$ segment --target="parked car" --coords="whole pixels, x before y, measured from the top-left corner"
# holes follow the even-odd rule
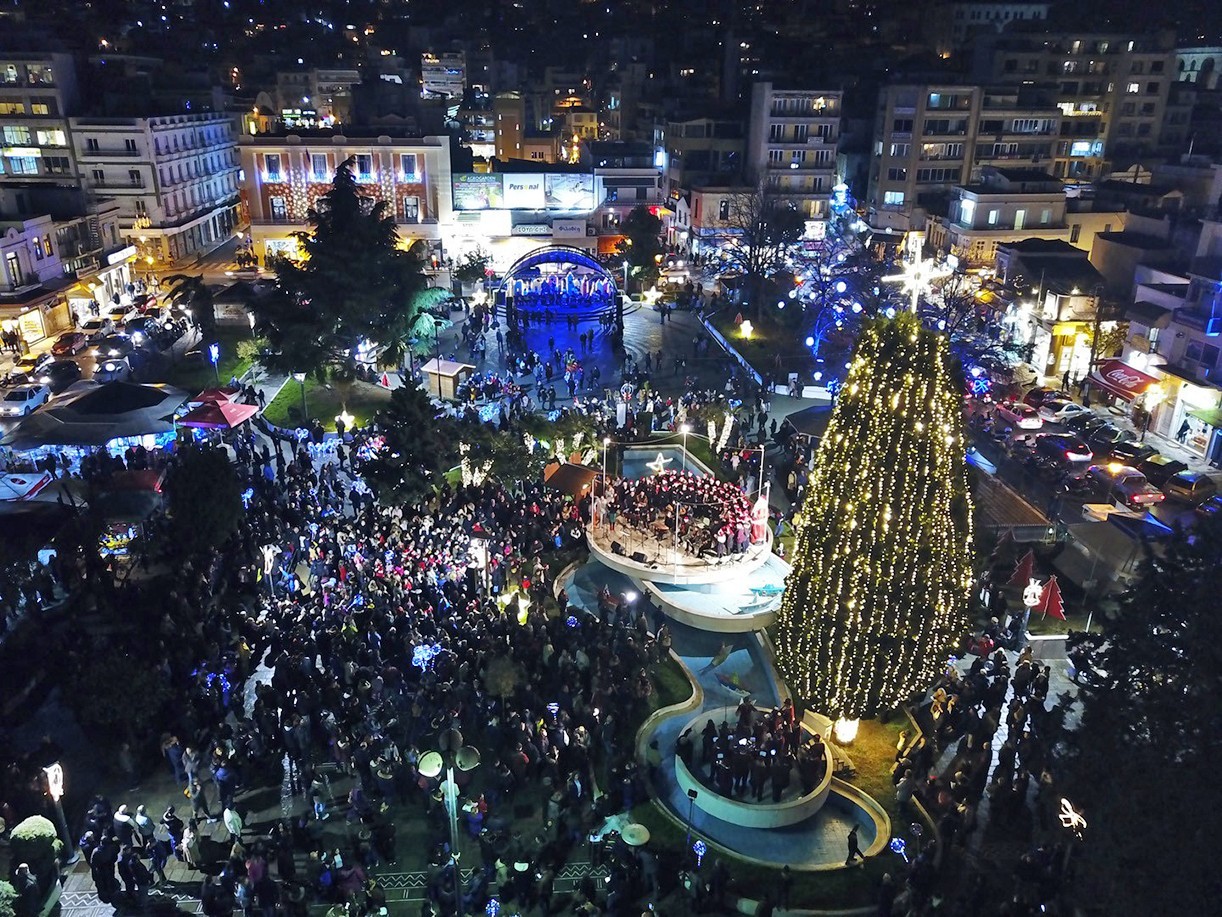
[[[1222,512],[1222,495],[1216,494],[1203,501],[1193,509],[1199,520],[1200,519],[1210,518],[1217,515]]]
[[[126,381],[132,377],[132,368],[127,357],[111,357],[100,362],[94,372],[93,380],[100,383]]]
[[[1176,474],[1187,469],[1186,464],[1182,462],[1160,454],[1155,454],[1141,461],[1137,466],[1152,484],[1161,488]]]
[[[1050,401],[1058,399],[1065,400],[1069,400],[1068,393],[1042,386],[1031,389],[1022,399],[1024,403],[1037,409],[1042,405]]]
[[[1145,509],[1162,502],[1166,499],[1166,495],[1149,481],[1144,474],[1132,467],[1117,463],[1093,464],[1087,470],[1087,479],[1105,496],[1132,509]]]
[[[88,342],[86,336],[78,331],[70,331],[60,335],[53,344],[51,348],[52,355],[57,357],[74,355],[85,348]]]
[[[1087,441],[1094,451],[1102,455],[1110,454],[1112,448],[1121,443],[1135,439],[1135,434],[1128,430],[1123,429],[1112,424],[1105,423],[1091,431],[1087,437]]]
[[[1110,459],[1136,467],[1144,460],[1156,454],[1157,450],[1151,445],[1133,440],[1116,444],[1110,451]]]
[[[1106,424],[1106,419],[1092,411],[1077,414],[1067,420],[1064,424],[1066,428],[1080,435],[1086,436],[1094,430]]]
[[[1068,419],[1084,412],[1090,413],[1090,409],[1067,399],[1057,397],[1045,402],[1037,408],[1039,415],[1045,422],[1058,423],[1065,423]]]
[[[995,409],[996,415],[1001,419],[1020,429],[1029,430],[1040,429],[1043,423],[1035,408],[1020,402],[1004,402],[997,405]]]
[[[1094,458],[1093,453],[1083,438],[1067,433],[1056,433],[1054,434],[1040,434],[1035,438],[1034,453],[1043,458],[1053,461],[1067,470],[1075,464],[1088,463]]]
[[[9,417],[22,417],[27,416],[47,402],[50,396],[50,391],[45,385],[37,384],[29,384],[7,390],[0,399],[0,416]]]
[[[133,311],[131,307],[126,305],[111,305],[105,309],[104,314],[116,328],[122,325],[123,323]]]
[[[58,394],[80,379],[82,375],[82,370],[76,362],[71,360],[54,361],[47,365],[38,378],[40,383],[47,386],[53,394]]]
[[[1187,470],[1179,472],[1170,478],[1162,489],[1168,498],[1182,501],[1194,505],[1200,504],[1217,493],[1218,488],[1216,482],[1203,472]]]
[[[130,337],[124,334],[108,334],[94,345],[93,350],[99,360],[112,357],[121,357],[126,356],[132,352],[134,345]]]
[[[14,373],[21,373],[31,377],[36,377],[44,367],[55,359],[49,351],[38,354],[29,354],[22,357],[15,363]]]
[[[93,344],[114,330],[113,322],[108,318],[99,316],[95,316],[87,320],[80,325],[80,331],[86,336],[88,343]]]

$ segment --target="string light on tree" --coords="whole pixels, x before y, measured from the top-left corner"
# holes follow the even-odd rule
[[[889,710],[936,679],[965,625],[966,606],[972,585],[971,510],[967,496],[962,407],[945,336],[923,328],[915,315],[907,313],[874,323],[863,332],[816,458],[811,482],[795,528],[797,538],[790,575],[774,631],[779,669],[787,684],[813,708],[841,721],[834,735],[841,740],[851,737],[855,720]]]
[[[921,296],[927,294],[932,288],[933,281],[946,276],[951,272],[949,268],[931,259],[916,259],[903,262],[902,273],[883,277],[883,282],[895,282],[901,284],[903,290],[910,298],[910,311],[914,313],[918,311]]]

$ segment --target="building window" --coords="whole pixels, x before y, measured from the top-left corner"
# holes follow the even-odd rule
[[[53,251],[49,234],[43,236],[43,245],[46,256],[50,258],[53,254]]]
[[[42,239],[36,236],[33,239],[32,246],[36,260],[40,261],[44,260],[44,253]]]
[[[95,185],[101,186],[105,186],[105,174],[103,169],[92,169],[91,174],[92,180]]]
[[[894,143],[890,145],[890,154],[892,157],[903,158],[907,158],[910,154],[910,143]]]
[[[892,129],[893,133],[911,134],[914,123],[912,119],[894,119]]]
[[[974,220],[977,205],[975,201],[971,199],[962,199],[960,202],[960,223],[965,226],[971,226]]]
[[[1130,94],[1136,94],[1140,92],[1141,88],[1140,83],[1136,82],[1129,82],[1126,87],[1126,92]]]
[[[1146,95],[1155,95],[1159,94],[1161,83],[1157,82],[1151,82],[1146,85]]]
[[[999,209],[990,209],[988,213],[988,217],[987,221],[990,226],[995,226],[998,224],[999,216]]]
[[[8,173],[15,175],[38,175],[38,160],[34,157],[13,157],[11,156],[7,158],[8,164]]]
[[[419,198],[416,196],[405,196],[403,199],[403,213],[405,222],[410,223],[418,223],[420,219]]]
[[[137,145],[135,139],[128,138],[124,140],[125,147],[125,151],[130,152],[137,152]]]
[[[287,222],[287,211],[286,198],[282,196],[271,196],[269,199],[271,217],[274,221],[281,222]]]
[[[23,274],[18,256],[15,252],[9,252],[6,256],[6,262],[7,270],[11,284],[15,287],[21,286],[23,282]]]
[[[1041,225],[1050,225],[1052,213],[1051,209],[1046,208],[1041,211],[1041,217],[1040,221]]]
[[[771,163],[781,163],[783,160],[783,150],[779,149],[770,149],[768,152],[768,161]]]
[[[15,65],[10,64],[5,66],[4,70],[0,74],[0,78],[4,83],[11,84],[16,84],[19,80],[18,70]]]
[[[356,156],[357,174],[358,179],[362,181],[371,181],[373,178],[373,166],[372,155],[368,154],[359,154]]]
[[[772,142],[779,142],[782,140],[784,128],[783,125],[777,124],[771,124],[769,130],[769,140]]]
[[[414,182],[420,180],[420,175],[418,169],[418,159],[417,154],[401,154],[401,170],[402,180],[406,182]]]
[[[328,179],[328,166],[326,154],[310,154],[310,160],[311,180],[315,182],[326,182]]]
[[[1185,351],[1184,362],[1194,364],[1203,369],[1211,370],[1215,369],[1218,362],[1219,350],[1217,346],[1197,341],[1191,341]]]
[[[904,192],[900,191],[884,191],[883,200],[884,206],[903,206],[905,197]]]
[[[17,126],[3,126],[3,138],[5,145],[12,146],[29,146],[32,138],[28,128]]]
[[[904,168],[893,168],[888,169],[887,178],[890,181],[907,181],[907,170]]]
[[[35,134],[38,146],[63,147],[67,145],[65,132],[60,129],[38,129]]]
[[[718,219],[722,221],[727,221],[730,217],[730,199],[722,199],[719,203]]]
[[[99,144],[97,138],[86,138],[86,150],[89,152],[99,152]]]
[[[51,114],[51,107],[49,103],[43,102],[31,102],[31,114],[38,116],[47,116]]]
[[[133,170],[128,170],[129,182],[132,187],[143,187],[143,181],[139,170],[131,169]]]
[[[27,68],[27,76],[28,80],[31,85],[53,85],[54,81],[52,69],[49,65],[29,65]]]
[[[264,154],[264,180],[271,182],[279,182],[283,180],[281,169],[281,156],[278,154]]]
[[[1080,238],[1081,232],[1081,224],[1073,224],[1071,227],[1069,241],[1072,244],[1077,244]]]

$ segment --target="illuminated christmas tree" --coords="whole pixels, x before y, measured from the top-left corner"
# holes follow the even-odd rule
[[[926,687],[944,666],[953,643],[963,631],[972,575],[971,511],[967,493],[962,399],[945,337],[922,327],[915,315],[906,314],[870,325],[862,334],[814,464],[814,469],[797,524],[793,565],[774,632],[779,670],[791,689],[814,709],[843,722],[837,733],[851,737],[856,720],[894,708],[914,691]]]

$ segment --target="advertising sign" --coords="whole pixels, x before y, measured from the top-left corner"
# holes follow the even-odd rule
[[[586,220],[566,220],[556,219],[552,224],[553,236],[560,238],[583,237],[586,235]]]
[[[504,207],[511,209],[520,209],[541,210],[547,206],[545,195],[543,174],[520,175],[516,174],[503,174]]]
[[[588,211],[594,209],[593,174],[546,174],[546,201],[548,209],[582,211]]]
[[[452,181],[453,205],[455,210],[474,210],[499,209],[505,206],[502,182],[504,175],[498,174],[470,173],[472,174],[455,174]]]

